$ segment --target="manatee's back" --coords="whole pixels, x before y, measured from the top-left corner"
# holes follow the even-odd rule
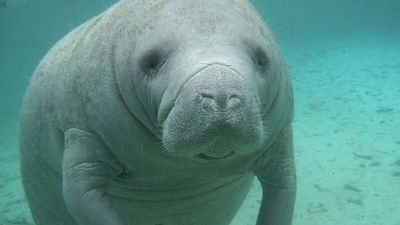
[[[76,225],[74,219],[69,215],[62,196],[62,162],[64,143],[64,132],[67,127],[75,126],[69,122],[80,123],[79,128],[85,128],[83,99],[78,96],[85,84],[91,84],[90,80],[80,80],[84,79],[99,79],[91,76],[110,67],[109,62],[104,62],[104,58],[100,59],[98,57],[107,57],[103,53],[108,51],[113,46],[111,42],[119,32],[115,31],[128,24],[125,18],[140,16],[131,14],[129,10],[125,10],[126,5],[141,5],[143,1],[122,1],[103,13],[78,27],[61,40],[51,49],[38,66],[31,80],[24,99],[21,117],[20,140],[20,158],[22,178],[25,192],[36,225]],[[91,67],[99,67],[97,71],[93,71]]]
[[[90,25],[96,22],[96,18],[79,27],[73,31],[53,47],[38,66],[28,87],[23,104],[21,119],[20,140],[20,149],[21,171],[25,193],[35,221],[36,225],[76,224],[68,213],[63,201],[62,194],[61,162],[63,153],[64,136],[60,123],[61,117],[69,113],[66,109],[70,103],[62,96],[64,91],[63,89],[64,85],[71,75],[67,68],[74,62],[73,57],[75,49],[81,39],[92,26]]]

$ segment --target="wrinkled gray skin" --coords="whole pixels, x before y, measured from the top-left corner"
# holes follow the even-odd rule
[[[295,174],[291,125],[293,110],[291,85],[285,64],[271,34],[249,3],[237,0],[204,0],[136,1],[132,0],[120,2],[102,14],[74,30],[51,50],[38,67],[27,91],[22,117],[21,140],[21,167],[26,194],[36,225],[228,225],[243,201],[255,174],[262,184],[263,194],[257,225],[290,225],[295,195]]]

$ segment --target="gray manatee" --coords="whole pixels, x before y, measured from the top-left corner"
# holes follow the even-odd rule
[[[106,11],[75,29],[53,47],[37,68],[26,93],[21,120],[21,169],[25,191],[36,225],[228,225],[244,200],[255,175],[264,189],[257,221],[257,225],[290,225],[292,217],[296,185],[292,138],[293,99],[290,80],[285,63],[271,33],[249,2],[242,0],[122,0]]]

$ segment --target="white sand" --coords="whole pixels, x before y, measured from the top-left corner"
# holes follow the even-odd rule
[[[295,141],[298,175],[298,192],[295,212],[294,225],[400,225],[400,59],[400,37],[384,37],[366,33],[344,39],[336,40],[328,40],[324,43],[308,43],[297,46],[284,45],[284,49],[291,69],[296,97]],[[0,211],[0,225],[32,224],[23,193],[19,174],[17,124],[0,127]],[[260,187],[256,184],[232,225],[254,225],[260,201]]]

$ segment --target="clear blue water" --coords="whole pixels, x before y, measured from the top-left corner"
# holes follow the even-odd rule
[[[294,124],[298,179],[298,194],[293,225],[359,225],[400,225],[400,100],[400,0],[373,1],[369,0],[303,0],[297,1],[279,0],[263,1],[259,0],[254,3],[273,31],[285,55],[292,75],[295,93],[296,113]],[[18,165],[18,122],[23,94],[36,65],[53,44],[74,27],[105,9],[116,1],[108,0],[51,0],[0,0],[0,225],[33,224],[22,191]],[[233,225],[253,225],[259,204],[260,188],[255,184]]]

